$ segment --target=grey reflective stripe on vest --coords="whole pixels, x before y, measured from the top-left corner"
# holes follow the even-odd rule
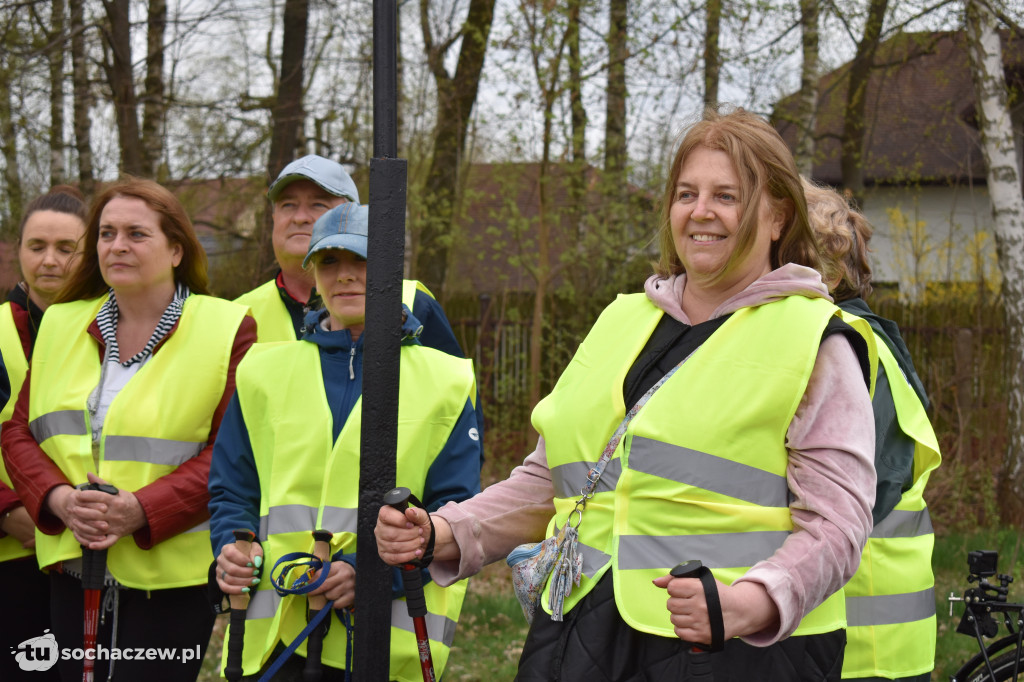
[[[192,442],[137,436],[110,435],[105,438],[103,460],[108,461],[130,461],[169,466],[179,466],[199,454],[206,442]]]
[[[672,567],[685,560],[699,559],[706,566],[713,569],[751,566],[773,554],[790,534],[785,531],[759,531],[754,532],[669,536],[624,535],[620,537],[618,551],[618,568],[626,570]]]
[[[887,625],[914,622],[935,616],[934,588],[929,588],[918,592],[884,595],[845,597],[848,627]]]
[[[737,462],[676,445],[642,437],[633,437],[629,453],[629,469],[704,489],[765,507],[787,507],[789,490],[785,476],[775,474]]]
[[[323,511],[321,527],[334,533],[346,532],[355,534],[357,531],[357,510],[353,508],[349,508],[325,506]]]
[[[210,522],[208,518],[207,520],[183,532],[188,533],[210,531]]]
[[[260,538],[268,538],[275,534],[299,532],[305,531],[311,533],[314,529],[318,508],[305,505],[280,505],[269,508],[269,514],[260,518]]]
[[[51,412],[41,415],[30,422],[29,428],[37,443],[41,444],[49,438],[60,435],[83,436],[88,434],[84,410],[63,410]]]
[[[579,496],[583,487],[586,485],[589,472],[597,462],[585,462],[579,461],[559,465],[550,469],[551,477],[556,496],[566,498]],[[617,458],[608,461],[604,471],[595,488],[595,492],[605,492],[613,490],[621,473],[621,460]]]
[[[429,638],[442,643],[450,648],[454,639],[457,623],[445,616],[428,612],[425,617],[425,621]],[[415,633],[413,619],[409,616],[407,603],[402,600],[392,600],[391,625],[411,633]]]
[[[892,538],[915,537],[933,534],[933,526],[927,508],[917,511],[892,510],[886,517],[873,528],[870,538]]]
[[[611,560],[611,556],[602,551],[578,541],[577,546],[583,561],[582,572],[586,577],[591,578],[595,575],[597,571],[607,564]]]
[[[246,613],[246,620],[266,618],[272,618],[275,614],[282,597],[273,589],[260,590],[251,596]]]

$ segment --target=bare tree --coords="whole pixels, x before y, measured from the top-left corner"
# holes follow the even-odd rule
[[[1009,112],[1001,43],[992,9],[986,0],[966,0],[967,34],[977,101],[978,119],[987,171],[988,188],[993,210],[998,259],[1002,275],[1002,294],[1006,339],[1005,368],[1007,379],[1008,417],[1007,433],[1008,437],[1003,484],[1016,502],[1012,511],[1019,518],[1024,505],[1024,209],[1015,140]]]
[[[802,56],[801,79],[800,92],[794,116],[797,130],[797,138],[795,157],[800,172],[808,178],[812,177],[815,146],[815,130],[819,66],[819,9],[818,0],[800,0]]]
[[[90,111],[92,104],[92,96],[87,67],[84,12],[84,0],[69,0],[73,91],[73,124],[75,143],[78,159],[78,176],[80,188],[87,198],[93,194],[95,187],[92,152]]]
[[[707,0],[705,7],[706,17],[704,51],[704,105],[714,105],[718,103],[721,59],[719,46],[720,28],[723,9],[723,0]]]
[[[851,193],[855,202],[860,205],[864,202],[864,148],[867,125],[865,112],[867,104],[867,88],[873,65],[874,56],[880,41],[889,0],[870,0],[862,36],[858,42],[856,52],[849,68],[847,96],[845,103],[840,162],[843,187]]]
[[[14,94],[14,83],[23,63],[18,50],[23,27],[16,6],[0,10],[0,154],[4,160],[3,192],[7,200],[7,212],[0,212],[0,234],[8,238],[20,218],[24,200],[18,151],[18,130],[16,126]]]
[[[607,36],[608,56],[605,135],[605,157],[604,162],[606,177],[611,185],[624,181],[627,167],[627,139],[626,135],[627,101],[626,65],[629,54],[628,39],[628,0],[609,0],[609,27]]]
[[[271,139],[267,170],[267,182],[272,181],[288,163],[294,160],[304,116],[303,100],[304,64],[307,39],[309,9],[307,0],[285,0],[283,18],[283,33],[281,55],[276,91],[271,110]],[[272,216],[267,212],[260,237],[259,264],[256,280],[261,282],[275,265],[272,244]]]
[[[130,9],[130,0],[103,0],[107,21],[104,30],[105,43],[109,51],[109,58],[104,60],[104,67],[113,100],[120,150],[120,171],[134,175],[144,176],[144,168],[137,111],[137,102],[132,63]]]
[[[50,96],[50,131],[49,136],[50,158],[50,186],[64,183],[67,174],[64,153],[64,77],[65,5],[64,0],[51,0],[50,29],[48,33],[48,53]]]
[[[448,39],[438,42],[431,25],[430,0],[420,0],[420,20],[428,66],[435,80],[437,92],[437,113],[430,167],[425,181],[422,213],[415,222],[419,225],[413,275],[424,282],[442,301],[447,277],[451,227],[455,209],[455,190],[464,156],[466,138],[472,110],[475,105],[493,19],[495,0],[471,0],[466,18],[459,31]],[[461,47],[454,75],[447,73],[446,60],[457,39],[461,38]]]
[[[147,41],[146,74],[142,94],[143,113],[141,135],[141,143],[144,172],[149,176],[162,180],[166,179],[166,169],[161,172],[161,163],[164,147],[164,130],[167,108],[164,79],[164,48],[167,19],[167,0],[149,0],[147,22]]]

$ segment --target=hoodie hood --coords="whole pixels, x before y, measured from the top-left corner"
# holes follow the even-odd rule
[[[742,308],[761,305],[797,294],[809,298],[822,298],[833,301],[818,272],[812,268],[792,263],[788,263],[763,276],[726,301],[713,312],[710,319],[730,314]],[[681,307],[682,295],[686,285],[686,275],[685,273],[665,278],[654,274],[645,281],[645,292],[650,301],[668,315],[687,326],[692,324]]]
[[[328,317],[328,312],[325,307],[308,313],[304,319],[302,339],[311,342],[328,351],[342,351],[346,352],[353,346],[351,333],[348,329],[336,330],[330,330],[326,328]],[[404,303],[403,305],[402,345],[420,345],[419,337],[424,327]],[[363,338],[361,334],[355,345],[360,346]]]

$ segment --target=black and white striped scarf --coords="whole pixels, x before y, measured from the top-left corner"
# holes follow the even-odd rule
[[[110,290],[109,297],[99,311],[96,318],[102,337],[106,345],[105,362],[114,361],[118,362],[124,367],[128,367],[147,358],[180,318],[185,299],[191,294],[187,285],[181,283],[176,286],[174,297],[163,313],[155,328],[153,333],[144,348],[126,361],[121,361],[116,334],[119,313],[116,298],[113,289]]]

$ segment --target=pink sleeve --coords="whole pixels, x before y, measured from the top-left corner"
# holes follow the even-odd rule
[[[760,583],[778,607],[780,619],[777,631],[764,631],[742,638],[754,646],[767,646],[792,634],[803,617],[844,585],[858,568],[862,548],[871,531],[875,484],[874,456],[874,421],[872,407],[859,363],[848,341],[840,335],[829,336],[822,344],[805,395],[788,430],[789,463],[787,473],[792,500],[790,508],[795,530],[771,557],[755,565],[739,580]]]
[[[554,490],[547,464],[544,440],[540,437],[536,450],[527,457],[521,465],[515,468],[507,479],[492,485],[472,498],[459,503],[449,502],[435,513],[449,523],[461,554],[460,561],[435,561],[430,565],[431,578],[443,587],[479,572],[483,566],[502,559],[519,544],[543,540],[547,525],[554,514]]]

